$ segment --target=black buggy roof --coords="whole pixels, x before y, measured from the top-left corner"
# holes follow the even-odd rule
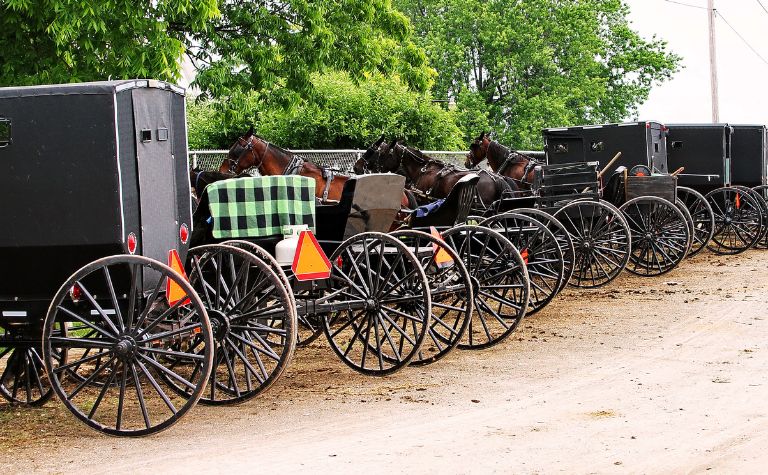
[[[145,79],[132,80],[120,80],[52,85],[29,86],[19,87],[0,87],[0,99],[7,98],[53,95],[88,95],[115,94],[125,90],[141,88],[151,88],[167,90],[183,96],[186,93],[184,89],[169,83],[161,81]]]

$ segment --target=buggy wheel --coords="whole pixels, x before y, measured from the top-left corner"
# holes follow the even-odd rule
[[[708,246],[709,249],[718,254],[729,255],[743,252],[755,245],[762,235],[762,214],[759,202],[750,194],[741,189],[733,187],[723,187],[712,191],[705,196],[713,211],[715,223],[713,236]]]
[[[290,280],[293,276],[289,278],[285,273],[274,257],[261,247],[251,242],[243,240],[232,240],[223,242],[223,244],[247,250],[266,263],[280,278],[288,292],[291,302],[291,307],[296,309],[296,299],[293,291],[293,287]],[[296,347],[306,346],[317,338],[322,334],[322,325],[319,317],[315,315],[297,315],[297,321],[298,323],[296,327],[297,335]]]
[[[554,297],[563,283],[564,273],[564,266],[563,255],[555,235],[541,222],[529,216],[513,212],[509,212],[489,218],[479,225],[499,231],[518,249],[526,265],[530,282],[530,293],[529,306],[527,314],[532,315],[546,306]]]
[[[768,213],[763,213],[763,224],[764,232],[762,237],[758,241],[755,245],[755,247],[763,249],[768,249]],[[761,199],[766,203],[766,207],[764,210],[768,209],[768,185],[760,185],[751,189],[758,194]]]
[[[12,404],[35,406],[41,406],[51,398],[53,391],[44,368],[42,346],[40,340],[39,326],[32,328],[28,325],[13,326],[0,323],[0,395]],[[66,359],[66,351],[60,351],[54,357],[63,365]],[[57,335],[66,334],[66,327],[63,331],[57,329]]]
[[[666,273],[678,265],[684,258],[687,253],[690,233],[685,217],[676,205],[662,198],[651,196],[643,196],[629,200],[620,207],[630,228],[631,238],[631,252],[628,264],[626,268],[631,273],[642,276],[656,276]]]
[[[549,230],[555,235],[563,255],[563,259],[564,275],[557,293],[563,290],[567,285],[574,271],[575,250],[573,242],[570,235],[562,223],[551,214],[538,209],[528,208],[515,209],[514,212],[524,215],[532,217],[546,225]]]
[[[424,270],[430,285],[432,304],[431,323],[427,338],[417,356],[411,361],[411,365],[426,365],[439,360],[455,348],[463,336],[472,316],[473,306],[472,285],[469,274],[459,255],[443,241],[429,234],[414,230],[400,230],[390,234],[399,239],[414,253]]]
[[[375,232],[364,232],[349,238],[340,245],[331,257],[330,291],[316,300],[315,305],[327,307],[330,312],[323,315],[323,330],[333,350],[346,365],[363,374],[381,376],[393,373],[408,365],[418,354],[430,328],[431,299],[429,282],[418,260],[398,238]]]
[[[614,206],[604,201],[586,199],[569,202],[556,212],[555,216],[566,228],[574,243],[575,250],[574,271],[569,283],[575,287],[592,288],[604,285],[616,278],[626,266],[630,256],[631,240],[629,227],[621,212]]]
[[[154,433],[167,428],[177,421],[196,404],[203,391],[210,372],[213,354],[213,340],[209,320],[202,302],[185,278],[164,264],[141,256],[118,255],[97,260],[76,271],[56,294],[47,312],[43,333],[44,361],[53,389],[68,409],[79,419],[94,429],[113,435],[138,436]],[[168,378],[189,388],[189,397],[177,396],[165,382]],[[88,329],[75,332],[70,329],[67,335],[59,335],[56,329],[72,321]],[[68,351],[68,360],[64,365],[55,355]],[[167,302],[166,285],[172,289],[174,303]],[[76,292],[81,295],[79,303],[74,303],[69,295]],[[103,350],[95,354],[84,356],[89,349]]]
[[[189,281],[202,300],[211,322],[215,347],[213,366],[207,388],[200,399],[201,403],[216,405],[243,403],[269,388],[282,374],[292,357],[296,341],[296,310],[282,279],[267,263],[245,250],[226,245],[204,245],[191,249],[187,254]],[[188,394],[188,388],[174,384],[184,394]]]
[[[692,244],[691,249],[687,256],[692,256],[698,253],[706,247],[713,235],[715,222],[712,209],[706,198],[699,192],[690,188],[677,186],[677,196],[681,200],[688,210],[692,218],[693,223]]]
[[[529,279],[525,264],[520,254],[511,242],[498,232],[481,226],[464,225],[451,228],[442,235],[449,246],[456,250],[467,268],[472,282],[474,301],[474,311],[466,333],[459,346],[464,349],[478,349],[490,347],[502,341],[515,330],[524,316],[528,307],[530,292]]]

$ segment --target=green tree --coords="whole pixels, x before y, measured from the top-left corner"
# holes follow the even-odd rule
[[[486,119],[501,141],[520,148],[541,146],[540,128],[547,127],[622,120],[636,112],[638,105],[646,100],[652,86],[670,77],[677,70],[680,58],[668,51],[666,43],[658,39],[645,40],[630,28],[627,18],[628,7],[620,0],[395,0],[395,5],[409,16],[414,25],[419,44],[425,48],[431,64],[439,72],[432,92],[438,98],[452,97],[457,101],[460,123],[466,139],[478,134]]]
[[[426,56],[410,39],[412,31],[408,19],[392,8],[390,0],[268,0],[246,1],[218,0],[158,0],[141,2],[110,0],[0,0],[0,85],[11,85],[96,80],[111,78],[148,77],[173,81],[179,78],[181,58],[188,56],[200,71],[196,82],[205,96],[224,97],[251,90],[270,91],[270,95],[294,100],[311,93],[310,74],[330,68],[346,70],[357,80],[369,72],[397,73],[413,89],[424,91],[430,87],[434,72],[426,64]]]
[[[330,72],[323,74],[314,74],[311,78],[315,92],[309,99],[287,106],[257,93],[239,93],[220,101],[200,101],[190,105],[188,111],[190,148],[226,148],[251,125],[268,140],[287,148],[364,148],[383,133],[389,138],[397,138],[423,149],[462,150],[466,145],[456,124],[455,114],[432,103],[430,95],[411,91],[399,78],[373,74],[356,81],[346,72]]]
[[[207,31],[209,22],[218,16],[217,0],[163,0],[138,2],[114,0],[0,0],[0,85],[21,85],[99,80],[114,78],[149,77],[166,80],[176,80],[179,74],[179,61],[186,49],[188,41],[185,32],[170,30],[169,25],[183,19],[189,30]]]

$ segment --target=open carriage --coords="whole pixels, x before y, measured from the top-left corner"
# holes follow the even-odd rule
[[[699,224],[703,227],[705,214],[710,213],[712,241],[707,245],[712,251],[721,254],[736,254],[757,245],[768,246],[765,240],[768,229],[768,209],[765,204],[766,188],[766,126],[715,124],[670,124],[668,135],[668,153],[670,166],[686,168],[679,178],[681,186],[679,194],[693,215],[702,217]]]

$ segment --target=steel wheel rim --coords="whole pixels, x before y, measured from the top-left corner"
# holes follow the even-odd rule
[[[478,349],[485,348],[498,344],[515,331],[527,311],[530,292],[528,276],[524,261],[517,250],[502,234],[487,228],[479,226],[464,225],[453,227],[444,233],[443,238],[462,258],[473,282],[474,311],[465,335],[458,347],[465,349]]]
[[[631,255],[626,269],[631,273],[642,276],[657,276],[670,271],[680,263],[687,253],[689,238],[688,224],[684,216],[677,206],[661,198],[648,196],[635,198],[625,203],[620,209],[623,213],[629,226],[632,239]]]
[[[590,200],[577,200],[569,203],[555,213],[555,217],[564,225],[571,236],[576,250],[576,257],[574,261],[574,272],[569,284],[579,287],[592,288],[605,285],[617,277],[626,266],[630,256],[631,238],[628,225],[619,210],[606,202]]]
[[[415,254],[425,272],[430,283],[430,291],[432,302],[431,322],[427,337],[421,349],[410,364],[415,365],[424,365],[434,363],[447,355],[458,345],[466,330],[472,317],[473,303],[471,283],[469,274],[459,255],[447,244],[424,232],[412,230],[401,230],[390,234],[400,239],[408,246],[409,250],[421,250],[426,247],[428,251]],[[450,265],[442,267],[436,262],[437,248],[447,253],[453,261]]]
[[[379,376],[390,374],[400,370],[416,357],[426,337],[430,326],[431,300],[428,280],[416,257],[398,239],[381,233],[367,232],[354,236],[343,242],[331,257],[331,277],[332,289],[316,302],[341,307],[340,302],[355,302],[364,309],[354,309],[349,308],[324,315],[323,330],[333,350],[342,361],[353,369],[364,374]]]
[[[249,400],[269,388],[282,374],[291,360],[296,342],[296,321],[295,308],[283,281],[268,264],[248,251],[225,245],[208,245],[191,249],[188,255],[189,281],[202,300],[211,321],[215,344],[214,362],[206,390],[199,401],[206,404],[236,404]],[[175,386],[180,390],[189,393],[183,388]]]
[[[43,337],[44,360],[54,390],[65,405],[78,419],[95,429],[113,435],[141,436],[164,430],[176,422],[195,405],[203,391],[211,369],[213,340],[207,315],[201,301],[187,281],[172,269],[156,261],[140,256],[112,256],[95,261],[77,271],[57,292],[46,315]],[[98,336],[84,338],[71,331],[66,337],[55,336],[53,326],[69,320],[76,321],[93,330]],[[163,381],[160,374],[186,382],[191,390],[188,397],[177,396]],[[164,303],[166,278],[172,280],[183,292],[179,301],[172,306]],[[166,366],[172,359],[200,362],[198,375],[182,369],[170,369]],[[70,290],[75,284],[81,289],[86,301],[84,307],[73,306],[68,300]],[[53,348],[69,348],[69,359],[66,365],[59,365],[52,356]],[[179,351],[169,350],[172,340],[185,340],[189,347],[204,346],[206,351],[186,350],[187,345]],[[130,289],[124,293],[111,282],[121,276],[130,276]],[[146,278],[157,280],[151,292],[143,295],[140,281]],[[84,349],[91,347],[104,348],[105,352],[83,357]],[[104,289],[104,295],[91,294],[92,289]],[[101,305],[112,306],[113,313],[108,313]],[[80,377],[74,378],[69,374],[76,370]]]
[[[706,198],[712,209],[715,222],[714,232],[708,248],[716,253],[725,255],[741,253],[752,247],[760,237],[762,225],[762,219],[759,205],[753,197],[741,190],[730,187],[725,187],[714,190],[707,194]]]

